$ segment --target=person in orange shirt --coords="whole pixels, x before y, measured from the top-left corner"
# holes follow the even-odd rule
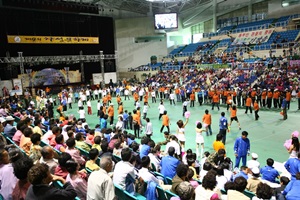
[[[266,105],[267,93],[266,89],[263,89],[262,96],[262,106],[265,107]]]
[[[206,131],[206,135],[208,136],[209,134],[212,135],[211,125],[212,121],[211,114],[209,114],[209,112],[206,108],[205,113],[202,118],[203,126],[205,127]]]
[[[123,114],[123,103],[121,102],[120,101],[118,109],[118,114],[120,114],[118,115]]]
[[[108,99],[106,99],[108,98],[104,95],[102,99],[103,104],[107,104]]]
[[[108,103],[111,103],[111,100],[112,98],[110,93],[107,94],[107,99]]]
[[[227,95],[227,101],[226,99],[227,107],[227,111],[228,111],[232,104],[232,97],[230,93]]]
[[[251,108],[252,101],[251,96],[247,96],[249,97],[246,99],[246,109],[245,114],[247,114],[249,108],[251,115],[252,113],[252,106]]]
[[[195,98],[195,94],[193,91],[190,95],[190,99],[191,103],[190,102],[190,107],[194,107]]]
[[[106,113],[106,103],[103,103],[103,109],[102,110],[105,115]]]
[[[148,93],[146,91],[146,94],[144,96],[144,103],[148,103]]]
[[[113,125],[114,117],[114,110],[113,103],[110,103],[110,105],[108,109],[108,115],[110,119],[110,125]]]
[[[135,103],[133,104],[135,105],[139,98],[138,94],[137,94],[135,91],[133,95]]]
[[[255,100],[257,95],[256,88],[253,88],[252,92],[251,90],[251,95],[252,103],[254,103],[254,99]]]
[[[255,100],[254,104],[254,108],[253,106],[255,115],[255,120],[258,120],[259,116],[258,114],[259,110],[259,105],[257,101]]]
[[[140,128],[140,119],[138,113],[137,115],[137,110],[133,110],[133,114],[132,117],[133,121],[132,122],[133,124],[135,137],[139,138]]]
[[[275,108],[279,107],[280,109],[279,100],[280,93],[277,88],[276,90],[275,88],[273,95],[273,102],[274,108]]]
[[[237,100],[237,91],[236,93],[235,89],[233,89],[232,92],[233,103],[236,104]]]
[[[239,129],[240,131],[241,129],[241,127],[239,121],[237,117],[237,109],[236,105],[232,105],[234,106],[230,107],[230,112],[231,116],[230,116],[231,118],[228,129],[229,132],[230,130],[230,128],[233,121],[236,121],[238,123]],[[251,108],[251,103],[250,106]],[[250,110],[252,113],[251,109]]]
[[[216,92],[213,96],[212,109],[213,110],[214,110],[214,106],[217,106],[218,110],[220,110],[219,105],[219,103],[220,99],[218,94]]]
[[[165,110],[162,117],[162,126],[160,130],[160,132],[161,134],[164,128],[164,127],[168,127],[167,128],[168,131],[166,132],[170,133],[170,127],[169,129],[170,122],[169,118],[167,114],[167,111]]]
[[[287,109],[290,109],[291,93],[288,89],[285,89],[286,93]]]
[[[116,101],[117,99],[117,104],[119,105],[121,101],[121,99],[120,95],[117,95]]]

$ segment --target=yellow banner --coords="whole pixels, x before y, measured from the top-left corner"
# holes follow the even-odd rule
[[[11,35],[7,35],[7,37],[8,43],[17,44],[99,44],[99,38],[97,37],[78,37],[58,36],[25,36]]]

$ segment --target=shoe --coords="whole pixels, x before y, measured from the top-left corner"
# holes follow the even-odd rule
[[[241,130],[241,127],[239,127],[239,130]]]

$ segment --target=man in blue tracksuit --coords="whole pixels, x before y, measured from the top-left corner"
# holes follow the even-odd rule
[[[295,180],[296,179],[296,175],[299,171],[300,173],[300,152],[298,152],[297,157],[298,158],[289,158],[287,161],[284,165],[284,166],[286,169],[291,175],[291,180]]]
[[[300,175],[299,171],[296,175],[296,180],[293,180],[288,183],[288,185],[287,185],[282,193],[285,197],[286,200],[293,200],[300,199],[300,192],[299,194],[300,186]]]
[[[219,134],[223,135],[222,136],[222,141],[225,146],[226,139],[226,135],[228,127],[228,122],[224,112],[222,112],[221,115],[221,117],[219,121],[219,125],[220,129]]]
[[[236,139],[234,146],[234,151],[236,159],[236,162],[235,167],[239,167],[240,160],[242,157],[242,160],[243,166],[247,166],[246,165],[247,158],[246,157],[250,155],[250,140],[246,137],[248,136],[248,132],[244,131],[242,132],[242,136]]]

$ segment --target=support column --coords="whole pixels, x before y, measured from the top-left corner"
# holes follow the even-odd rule
[[[23,74],[24,74],[24,70],[23,59],[23,55],[22,57],[23,52],[18,52],[18,54],[20,61],[20,73]]]
[[[252,0],[249,0],[248,5],[248,22],[251,22],[252,20]]]
[[[116,76],[117,82],[119,80],[119,76],[118,67],[118,53],[116,49],[115,52],[115,57],[114,55],[115,61],[116,74],[117,78]]]
[[[83,82],[84,84],[85,80],[84,65],[84,62],[82,58],[83,56],[83,51],[80,51],[80,60],[81,74],[81,82]]]
[[[213,22],[212,27],[212,32],[216,32],[217,30],[217,0],[213,0],[212,3],[213,12],[212,19],[212,24]]]
[[[105,80],[104,65],[104,56],[103,51],[98,52],[100,53],[100,63],[102,78],[102,86],[104,89],[105,85]]]

